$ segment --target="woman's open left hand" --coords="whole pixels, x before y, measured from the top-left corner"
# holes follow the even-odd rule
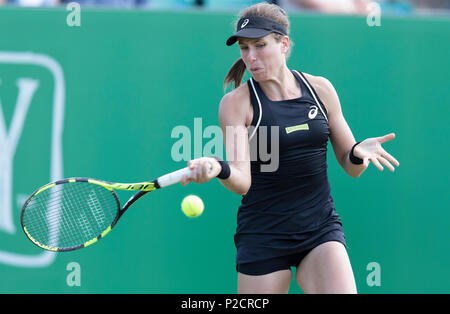
[[[365,167],[367,167],[370,161],[381,171],[385,170],[381,164],[382,164],[389,168],[393,173],[395,169],[391,163],[398,167],[399,166],[399,162],[382,148],[381,144],[391,140],[395,138],[395,133],[391,133],[384,136],[366,139],[357,145],[355,146],[353,154],[357,157],[363,159]]]

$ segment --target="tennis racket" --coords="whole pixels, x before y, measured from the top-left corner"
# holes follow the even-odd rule
[[[69,178],[47,184],[34,192],[25,202],[21,212],[21,226],[29,240],[39,247],[50,251],[59,252],[72,251],[86,247],[96,242],[108,234],[128,208],[140,198],[149,192],[180,182],[182,177],[191,173],[191,169],[187,167],[162,176],[152,181],[136,183],[115,183],[87,178]],[[138,191],[121,207],[118,197],[114,190]]]

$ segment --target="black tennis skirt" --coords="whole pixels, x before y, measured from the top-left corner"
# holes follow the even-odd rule
[[[235,235],[235,241],[238,252],[237,256],[241,258],[241,262],[237,257],[236,264],[236,270],[241,273],[249,275],[264,275],[276,271],[298,266],[303,258],[312,250],[321,244],[331,241],[336,241],[342,243],[346,248],[345,234],[339,219],[330,221],[318,229],[299,234],[293,234],[288,240],[284,235],[283,239],[277,239],[275,234],[271,236],[266,234],[254,235],[241,235],[237,239]],[[242,259],[247,259],[247,261],[242,262]]]

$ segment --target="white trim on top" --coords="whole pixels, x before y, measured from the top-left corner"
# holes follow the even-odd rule
[[[320,104],[315,95],[315,94],[308,83],[298,71],[294,70],[299,76],[308,88],[310,92],[313,96],[314,99],[317,104],[323,115],[327,121],[328,123],[328,119]]]
[[[253,82],[253,78],[250,78],[250,82],[255,95],[258,103],[259,109],[259,117],[256,125],[252,133],[249,138],[249,142],[251,140],[255,134],[260,123],[262,118],[262,105],[255,87]],[[308,88],[318,106],[326,120],[328,123],[328,119],[327,116],[321,106],[315,94],[307,81],[298,71],[294,70],[299,76]]]
[[[252,133],[249,138],[249,143],[253,137],[254,136],[261,121],[262,117],[262,107],[258,94],[256,90],[253,82],[253,78],[250,78],[250,82],[255,95],[258,103],[259,109],[259,117],[256,125]]]

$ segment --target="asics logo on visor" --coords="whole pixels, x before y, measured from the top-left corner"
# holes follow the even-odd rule
[[[245,19],[241,26],[241,28],[243,28],[249,23],[249,19]]]

